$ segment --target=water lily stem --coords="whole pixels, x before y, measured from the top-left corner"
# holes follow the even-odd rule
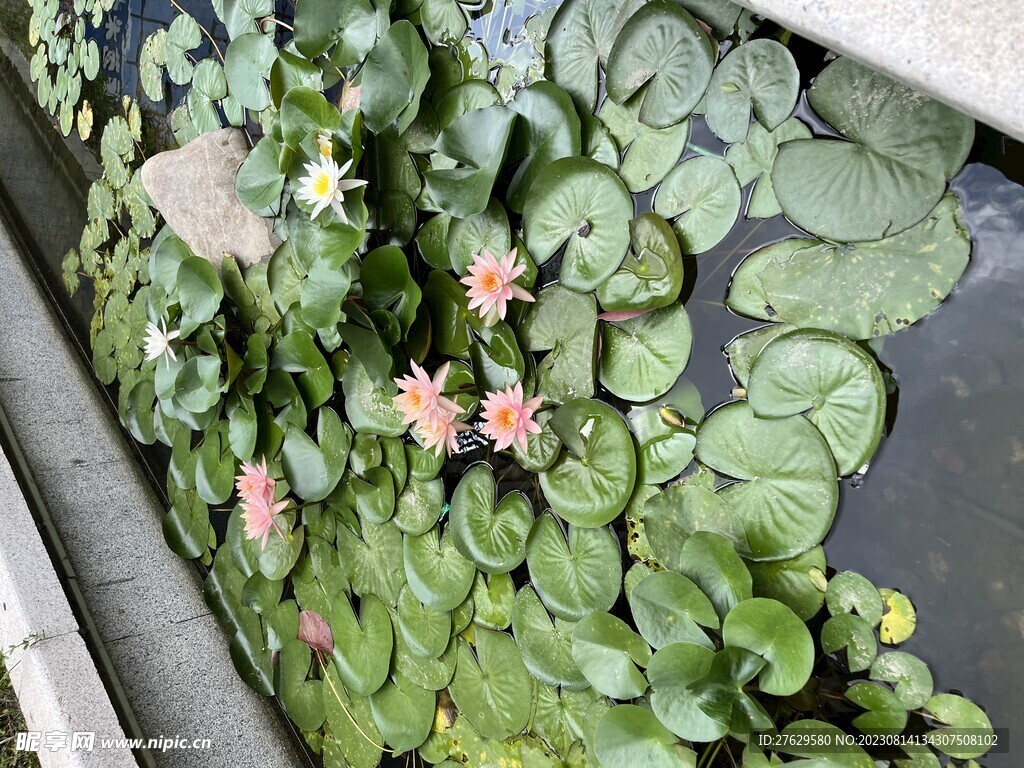
[[[294,28],[283,21],[279,20],[272,16],[268,16],[260,19],[260,24],[267,23],[267,22],[275,24],[294,33]]]
[[[713,749],[710,749],[704,752],[698,765],[698,768],[708,768],[713,762],[724,742],[724,739],[717,741]]]
[[[336,699],[350,721],[359,733],[365,740],[376,748],[385,751],[386,747],[377,743],[364,732],[349,710],[338,692],[331,675],[325,674],[324,678]],[[326,668],[326,662],[319,650],[317,650],[317,657],[320,662],[322,667]]]

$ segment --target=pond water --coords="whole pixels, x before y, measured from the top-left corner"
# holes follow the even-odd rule
[[[1024,194],[1020,145],[980,126],[972,158],[951,185],[960,200],[973,241],[972,261],[960,284],[943,306],[927,319],[872,346],[899,386],[896,417],[865,477],[843,483],[840,512],[825,545],[830,567],[857,570],[879,585],[898,588],[913,600],[918,610],[918,632],[902,647],[930,663],[938,689],[955,688],[985,707],[994,724],[1024,740],[1024,593],[1017,590],[1024,582],[1024,508]],[[39,269],[79,339],[86,338],[91,306],[82,297],[70,302],[60,283],[60,259],[76,243],[84,221],[83,178],[52,134],[41,132],[31,99],[24,99],[10,69],[1,67],[0,84],[0,197],[37,257]],[[723,301],[731,274],[747,253],[799,231],[782,218],[749,221],[741,217],[725,240],[712,251],[687,260],[687,307],[694,330],[694,349],[685,376],[698,387],[706,410],[728,399],[734,383],[721,349],[732,337],[758,324],[729,312]],[[517,35],[526,19],[553,2],[500,8],[473,26],[493,55],[529,64],[529,43]],[[822,49],[794,38],[791,44],[807,83],[824,62]],[[718,153],[722,148],[699,116],[693,120],[692,146]],[[990,768],[1006,768],[1014,764],[1009,754],[996,754],[983,761]],[[637,211],[650,210],[650,195],[637,198]],[[817,127],[804,106],[797,115]]]

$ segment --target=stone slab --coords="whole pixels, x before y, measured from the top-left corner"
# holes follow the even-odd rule
[[[902,81],[1018,139],[1024,140],[1024,10],[1018,0],[874,0],[868,3],[843,0],[740,0],[740,4],[815,42],[856,59],[889,76]]]

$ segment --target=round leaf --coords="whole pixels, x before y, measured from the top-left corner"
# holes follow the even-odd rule
[[[612,707],[600,721],[595,742],[595,753],[603,765],[610,765],[622,768],[696,768],[696,753],[681,744],[671,732],[662,725],[657,716],[638,706],[625,704]]]
[[[647,680],[638,668],[646,666],[651,657],[651,651],[644,639],[634,632],[621,619],[606,613],[591,613],[577,624],[572,634],[572,653],[575,663],[598,692],[616,699],[631,699],[641,696],[647,688]]]
[[[589,684],[574,662],[572,655],[572,634],[575,624],[557,617],[551,618],[531,586],[527,585],[520,589],[514,601],[512,617],[512,627],[515,639],[526,667],[534,677],[545,684],[575,690],[586,688]]]
[[[635,623],[642,636],[657,650],[674,642],[684,642],[695,643],[713,649],[713,643],[700,626],[718,629],[720,620],[711,602],[699,588],[686,577],[671,571],[661,571],[643,578],[632,590],[629,596],[630,606]]]
[[[602,327],[602,354],[598,380],[614,395],[635,402],[652,400],[668,392],[682,373],[689,359],[692,342],[690,323],[683,304],[675,304],[631,318],[609,321]]]
[[[471,590],[475,573],[473,564],[462,557],[453,544],[449,528],[440,537],[436,524],[430,531],[418,536],[405,535],[404,540],[404,559],[405,569],[411,590],[420,601],[438,611],[450,611],[463,602]]]
[[[526,544],[534,519],[532,507],[527,497],[521,492],[508,493],[496,506],[496,487],[490,467],[479,463],[464,474],[452,497],[449,528],[454,545],[463,556],[486,573],[506,573],[522,563],[526,556]]]
[[[785,605],[767,598],[752,598],[737,605],[723,621],[722,634],[725,645],[745,648],[763,657],[768,662],[759,675],[760,689],[766,693],[781,696],[791,695],[800,690],[809,678],[814,662],[814,643],[804,623]]]
[[[698,156],[677,165],[666,177],[655,196],[654,208],[657,213],[667,219],[675,219],[674,228],[684,254],[699,254],[711,249],[725,238],[739,215],[741,203],[741,190],[732,169],[724,160],[714,157]]]
[[[448,688],[452,698],[461,713],[470,720],[483,737],[500,740],[505,739],[519,732],[526,726],[530,716],[533,683],[512,638],[504,633],[481,629],[475,631],[476,655],[465,640],[459,639],[457,671]]]

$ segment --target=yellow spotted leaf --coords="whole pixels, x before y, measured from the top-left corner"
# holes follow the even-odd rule
[[[879,589],[884,608],[882,620],[878,630],[881,642],[888,645],[896,645],[904,642],[912,636],[916,628],[916,611],[911,601],[905,595],[890,589]]]

